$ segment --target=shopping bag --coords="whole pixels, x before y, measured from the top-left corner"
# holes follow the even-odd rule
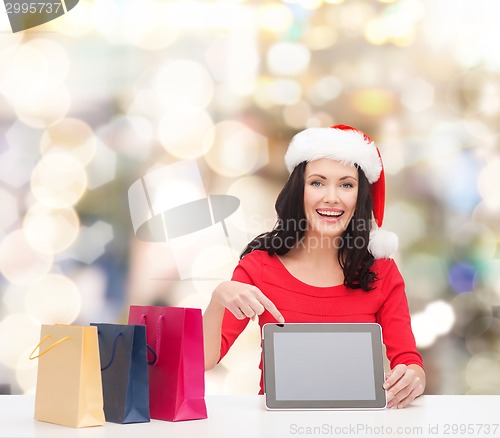
[[[40,342],[30,355],[30,359],[38,358],[37,383],[36,388],[34,417],[38,420],[73,427],[82,427],[102,425],[105,421],[104,413],[99,353],[96,327],[60,325],[42,325]],[[36,349],[40,349],[38,355],[34,356]]]
[[[96,326],[98,330],[99,349],[100,353],[105,417],[107,422],[122,423],[150,422],[149,403],[148,371],[146,343],[146,331],[143,325],[129,325],[92,323],[91,326]]]
[[[207,418],[207,414],[204,396],[205,391],[204,372],[204,361],[202,315],[200,309],[159,306],[130,306],[129,324],[145,324],[146,330],[147,342],[154,352],[150,354],[149,376],[150,390],[150,410],[151,418],[170,421],[190,420]]]

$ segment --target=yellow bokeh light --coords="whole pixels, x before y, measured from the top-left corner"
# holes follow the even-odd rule
[[[95,154],[97,146],[92,128],[87,124],[80,120],[72,118],[64,118],[46,129],[41,139],[41,151],[42,155],[55,152],[68,154],[75,158],[84,165],[88,164],[91,161]]]
[[[215,127],[215,136],[214,145],[211,149],[205,156],[206,161],[213,170],[221,175],[229,177],[236,177],[249,173],[259,165],[268,160],[267,139],[261,135],[241,123],[233,121],[226,121],[218,123]]]
[[[309,66],[310,60],[310,52],[308,48],[302,44],[285,42],[281,42],[271,46],[267,54],[267,63],[270,70],[275,76],[290,76],[299,75],[305,72]]]
[[[308,96],[310,102],[319,106],[329,101],[337,98],[341,93],[343,88],[343,84],[337,77],[330,75],[321,78],[317,81],[313,88],[309,91]]]
[[[5,237],[0,243],[0,272],[5,276],[7,280],[15,284],[26,285],[38,280],[48,272],[52,266],[53,259],[52,255],[43,253],[32,247],[22,230],[17,230]]]
[[[465,378],[468,385],[473,389],[480,390],[482,394],[487,388],[495,390],[500,389],[500,374],[498,371],[500,364],[500,354],[492,351],[486,351],[474,355],[468,362],[465,372]]]
[[[388,40],[386,29],[384,27],[384,22],[377,18],[369,21],[364,30],[364,35],[366,39],[370,44],[375,45],[381,45],[385,44]]]
[[[342,7],[338,8],[338,15],[340,28],[345,32],[353,36],[356,35],[362,35],[366,25],[376,14],[376,6],[371,2],[352,1],[350,2],[346,2]]]
[[[286,31],[293,23],[293,16],[290,10],[285,5],[278,3],[271,3],[269,4],[265,4],[259,11],[259,23],[260,27],[266,30],[277,33]]]
[[[79,0],[77,11],[69,11],[69,13],[65,14],[63,18],[51,21],[46,24],[47,28],[59,34],[60,33],[73,37],[81,37],[91,32],[94,28],[95,14],[95,5],[101,2],[97,2],[86,0]],[[108,16],[108,18],[112,18],[112,16]]]
[[[70,66],[70,61],[64,46],[59,44],[53,40],[42,38],[36,38],[26,42],[27,46],[35,49],[42,53],[49,63],[49,68],[48,77],[44,79],[51,84],[61,84],[66,79]]]
[[[62,275],[49,274],[31,285],[28,289],[25,299],[26,312],[44,324],[71,324],[77,317],[80,311],[81,305],[81,299],[80,292],[75,284],[68,278]]]
[[[6,49],[0,57],[0,89],[15,109],[16,113],[21,120],[30,126],[37,128],[42,128],[52,123],[65,115],[69,109],[70,96],[68,90],[63,86],[63,82],[69,70],[69,60],[61,46],[54,42],[46,39],[39,38],[20,45],[13,45]]]
[[[67,248],[76,240],[79,230],[79,217],[73,208],[56,209],[50,208],[43,204],[37,203],[30,208],[26,214],[23,221],[23,228],[26,238],[32,246],[42,252],[51,254],[59,252]]]
[[[270,104],[283,105],[292,105],[300,101],[303,93],[301,85],[298,81],[290,79],[277,79],[262,84],[263,86],[260,91],[266,101],[270,102]]]
[[[147,50],[159,50],[164,49],[174,43],[177,38],[179,34],[178,29],[171,29],[158,24],[156,27],[140,34],[134,36],[133,44],[142,49]]]
[[[143,0],[139,2],[130,2],[124,5],[122,20],[121,25],[123,29],[127,29],[127,32],[122,34],[129,42],[138,47],[148,50],[159,50],[165,48],[174,42],[179,34],[179,30],[163,25],[163,16],[166,12],[166,5],[162,2],[147,0]]]
[[[321,26],[313,26],[309,29],[304,38],[306,45],[312,50],[322,50],[326,49],[330,47],[336,42],[338,38],[338,34],[335,28],[331,26],[323,25]]]
[[[351,99],[352,105],[355,110],[364,115],[377,116],[387,115],[395,111],[396,104],[394,95],[389,91],[382,89],[367,89],[358,91],[352,94]]]
[[[50,81],[50,63],[41,50],[26,44],[10,47],[3,52],[2,60],[2,70],[0,73],[0,91],[12,102],[28,97],[39,92],[39,90],[45,88]],[[34,70],[37,74],[33,75]]]
[[[56,208],[64,208],[75,204],[82,196],[87,186],[87,176],[83,168],[82,164],[70,155],[59,153],[54,153],[46,156],[36,165],[32,173],[31,182],[31,189],[36,199],[49,207]]]
[[[56,122],[66,116],[70,108],[71,98],[69,91],[66,87],[62,85],[52,89],[42,89],[34,94],[15,101],[14,108],[17,115],[25,124],[35,128],[44,128]]]
[[[161,25],[167,28],[192,32],[202,32],[208,30],[231,30],[245,28],[253,24],[253,10],[248,6],[237,1],[223,2],[218,1],[212,2],[208,2],[200,0],[194,0],[192,1],[180,1],[162,2],[161,8],[159,9]],[[102,17],[99,24],[101,32],[108,34],[111,33],[106,30],[104,18],[107,18],[106,14],[118,16],[112,24],[114,28],[114,32],[121,36],[123,29],[119,28],[124,23],[119,21],[121,17],[119,7],[112,8],[109,6],[98,14]],[[102,3],[106,4],[108,0],[101,0],[97,3]]]
[[[214,137],[214,125],[210,116],[206,111],[198,111],[194,113],[182,113],[170,112],[165,114],[160,121],[158,131],[159,140],[164,148],[170,153],[176,157],[182,159],[195,159],[207,153],[213,145]]]
[[[161,66],[153,82],[154,89],[160,101],[167,110],[178,112],[189,112],[198,111],[207,107],[211,101],[213,96],[213,82],[207,70],[202,64],[188,60],[177,60],[175,61],[168,61]]]
[[[398,46],[408,46],[414,41],[416,36],[415,25],[423,17],[423,6],[418,2],[401,2],[387,7],[380,15],[369,20],[368,25],[364,26],[364,33],[365,37],[370,44],[379,45],[388,43],[392,43]],[[389,0],[384,3],[391,3]]]
[[[298,3],[302,8],[312,10],[317,9],[322,5],[323,1],[324,0],[296,0],[295,3]]]
[[[101,0],[92,3],[92,22],[94,30],[101,33],[103,35],[110,41],[115,41],[119,39],[121,33],[120,26],[121,12],[119,4],[111,0]]]
[[[404,33],[400,33],[391,37],[391,42],[397,46],[404,47],[411,45],[414,42],[415,38],[415,30],[413,28],[407,29]]]
[[[248,96],[252,95],[259,72],[260,62],[260,54],[257,42],[252,35],[242,32],[233,34],[229,37],[219,38],[212,42],[205,52],[204,57],[207,64],[214,78],[217,82],[216,97],[216,103],[220,108],[232,102],[238,103],[239,96]]]

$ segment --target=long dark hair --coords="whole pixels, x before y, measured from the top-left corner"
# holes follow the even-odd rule
[[[358,193],[355,212],[348,226],[341,236],[338,242],[338,260],[344,274],[344,285],[353,289],[360,289],[367,291],[374,289],[372,285],[376,278],[375,273],[370,270],[375,258],[368,250],[369,235],[371,228],[372,202],[369,183],[362,169],[358,165]],[[259,235],[250,242],[242,253],[241,257],[255,250],[264,250],[270,255],[284,255],[302,240],[308,227],[304,209],[304,173],[307,162],[305,161],[295,167],[278,197],[275,204],[278,219],[273,230]]]

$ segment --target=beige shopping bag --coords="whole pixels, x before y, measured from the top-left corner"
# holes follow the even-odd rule
[[[82,427],[103,425],[105,421],[103,406],[103,399],[97,329],[95,326],[42,325],[41,332],[41,341],[30,356],[30,360],[39,357],[35,403],[35,419],[57,424],[74,427]],[[34,356],[35,351],[39,347],[38,355]]]

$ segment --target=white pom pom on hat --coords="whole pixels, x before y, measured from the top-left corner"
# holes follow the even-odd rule
[[[361,131],[348,125],[335,125],[329,128],[308,128],[298,133],[293,137],[285,156],[285,163],[290,174],[299,163],[326,158],[357,165],[363,170],[370,184],[373,207],[373,214],[375,225],[370,234],[368,249],[376,259],[390,257],[398,248],[398,237],[393,233],[381,229],[384,215],[385,199],[385,175],[382,160],[378,148],[371,138]]]

